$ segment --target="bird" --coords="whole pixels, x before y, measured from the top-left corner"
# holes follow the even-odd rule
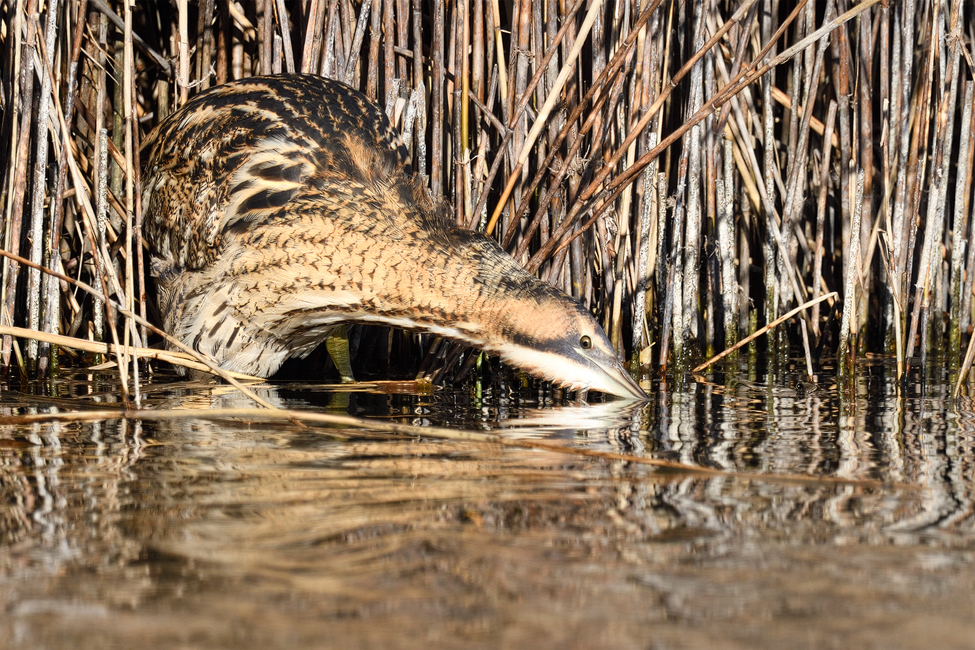
[[[288,358],[304,358],[341,325],[369,323],[429,333],[465,343],[501,358],[504,363],[569,390],[590,390],[627,399],[646,399],[645,393],[626,370],[599,324],[579,303],[526,271],[490,237],[452,224],[445,201],[434,199],[414,172],[403,141],[382,110],[350,85],[314,75],[287,74],[240,79],[203,91],[167,117],[146,137],[143,147],[143,226],[164,331],[226,370],[270,378]]]

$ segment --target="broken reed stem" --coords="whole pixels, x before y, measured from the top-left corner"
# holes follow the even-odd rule
[[[821,296],[796,307],[779,318],[756,331],[733,346],[712,357],[705,362],[694,368],[691,372],[696,374],[702,371],[736,350],[741,348],[760,336],[766,333],[800,312],[817,304],[826,300],[836,299],[838,295],[835,291],[831,293]]]
[[[177,0],[178,27],[177,46],[177,84],[179,92],[179,105],[181,106],[187,102],[190,81],[189,72],[190,65],[189,61],[188,14],[188,0]]]
[[[722,158],[724,163],[721,180],[716,183],[718,206],[718,250],[720,255],[722,304],[724,318],[725,340],[725,348],[734,345],[738,339],[738,296],[739,288],[735,275],[734,199],[733,164],[733,143],[729,140],[723,140]]]

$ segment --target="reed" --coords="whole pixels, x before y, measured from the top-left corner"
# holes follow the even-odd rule
[[[298,71],[336,78],[364,91],[401,127],[417,170],[460,223],[494,235],[526,268],[564,289],[596,313],[619,350],[645,373],[685,372],[801,305],[810,305],[763,335],[770,371],[786,370],[787,352],[801,353],[811,374],[822,350],[840,355],[843,367],[852,369],[866,353],[895,356],[899,371],[934,360],[951,367],[959,387],[970,385],[975,253],[972,244],[973,81],[967,44],[975,35],[975,13],[960,0],[829,2],[621,0],[450,0],[211,0],[127,3],[120,0],[21,0],[0,5],[0,245],[4,251],[0,297],[0,365],[42,375],[57,370],[58,337],[20,338],[22,330],[106,342],[122,371],[125,392],[139,395],[138,350],[151,343],[152,300],[141,235],[139,142],[159,120],[207,87],[249,75]],[[442,351],[421,366],[436,377],[459,355]],[[79,291],[62,277],[84,280],[102,299]]]

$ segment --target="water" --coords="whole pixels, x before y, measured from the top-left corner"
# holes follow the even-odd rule
[[[487,388],[481,397],[443,390],[430,395],[346,393],[300,383],[260,389],[261,395],[287,408],[370,417],[383,422],[462,428],[528,444],[546,443],[722,470],[708,475],[635,462],[478,441],[460,441],[367,429],[235,418],[205,419],[197,415],[250,405],[233,387],[183,383],[159,375],[146,385],[146,407],[192,409],[191,417],[136,420],[89,412],[118,408],[114,376],[69,374],[51,386],[0,386],[0,647],[49,648],[817,648],[973,648],[975,642],[975,406],[970,396],[952,400],[944,370],[898,388],[886,362],[867,363],[851,388],[841,389],[825,373],[813,391],[772,384],[754,372],[652,387],[653,401],[640,409],[609,404],[577,405],[536,389]],[[28,422],[11,416],[89,411],[88,419]]]

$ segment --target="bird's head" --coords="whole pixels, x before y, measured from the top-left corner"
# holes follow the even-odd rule
[[[544,296],[533,309],[516,309],[507,313],[500,323],[502,330],[499,340],[488,342],[484,347],[499,355],[508,364],[566,388],[574,390],[593,390],[628,399],[646,399],[646,395],[625,369],[608,338],[592,315],[571,299],[562,295]]]
[[[646,394],[624,368],[610,341],[594,317],[579,304],[557,289],[526,272],[491,239],[472,234],[466,244],[467,256],[478,268],[478,286],[488,295],[481,303],[482,325],[479,333],[480,347],[499,356],[512,366],[571,390],[593,390],[627,399],[647,399]]]

